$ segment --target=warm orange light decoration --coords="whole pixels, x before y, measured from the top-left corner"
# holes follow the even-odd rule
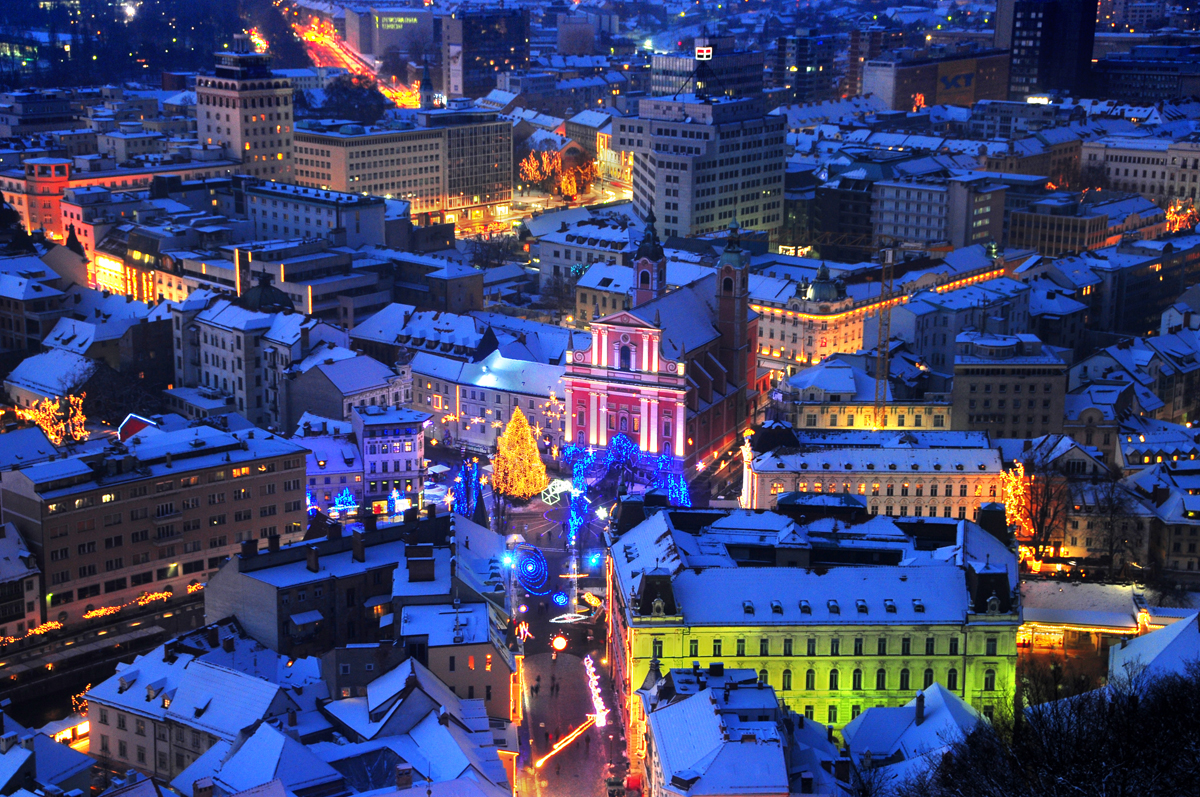
[[[919,111],[926,106],[926,99],[924,93],[917,93],[912,96],[912,113],[920,112]]]
[[[535,153],[531,151],[519,164],[519,176],[522,181],[530,183],[540,183],[545,177],[541,167],[541,161]]]
[[[540,769],[551,758],[572,742],[592,726],[595,722],[594,716],[590,718],[577,728],[554,744],[549,753],[537,760],[534,765],[535,769]]]
[[[205,588],[205,584],[197,583],[195,584],[190,584],[187,589],[189,594],[193,594],[197,592],[201,591]]]
[[[1194,205],[1194,201],[1190,198],[1173,200],[1167,209],[1168,232],[1175,232],[1194,229],[1200,221],[1200,215]]]
[[[256,53],[265,53],[269,48],[269,44],[258,28],[254,27],[247,31],[247,33],[254,47]]]
[[[155,602],[168,600],[173,596],[171,592],[161,591],[163,592],[145,593],[124,604],[113,606],[102,607],[88,611],[83,615],[83,619],[93,619],[117,614],[125,608],[135,605],[143,607]],[[193,591],[189,586],[189,592]]]
[[[1016,535],[1018,539],[1031,539],[1033,530],[1029,526],[1028,520],[1030,516],[1030,501],[1028,480],[1026,479],[1024,463],[1018,462],[1012,470],[1002,472],[1001,477],[1006,515],[1006,523],[1010,526],[1018,526]]]
[[[86,699],[87,692],[92,688],[92,684],[88,683],[80,692],[72,696],[71,700],[73,713],[86,716],[88,709],[88,702]]]
[[[8,636],[0,637],[0,646],[2,646],[31,637],[45,634],[63,628],[63,623],[55,621],[46,623],[31,629],[22,637],[16,637]]]
[[[67,396],[68,410],[66,422],[68,436],[73,440],[79,442],[87,440],[91,434],[85,429],[86,416],[83,411],[83,403],[86,393],[76,396]]]

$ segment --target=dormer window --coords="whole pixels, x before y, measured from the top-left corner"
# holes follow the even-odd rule
[[[857,611],[862,614],[868,614],[868,609],[867,602],[862,599],[858,599],[856,602]]]
[[[783,608],[782,603],[778,600],[772,600],[771,603],[772,613],[774,614],[783,615]]]
[[[754,615],[754,606],[752,601],[747,600],[743,602],[743,609],[745,614],[750,615]]]
[[[914,612],[919,613],[925,613],[925,606],[922,600],[914,598],[913,601],[913,608]]]
[[[809,601],[805,600],[799,600],[799,606],[801,613],[807,615],[811,615],[812,613],[811,607]]]
[[[894,600],[890,599],[884,599],[885,611],[888,613],[896,613],[896,606]]]
[[[830,599],[827,603],[828,611],[832,614],[836,615],[840,614],[840,609],[838,604],[836,600]]]

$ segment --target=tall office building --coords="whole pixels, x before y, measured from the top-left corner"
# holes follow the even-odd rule
[[[733,218],[745,229],[767,231],[774,240],[781,226],[785,160],[785,117],[766,115],[763,96],[737,98],[683,95],[640,99],[638,117],[614,120],[614,133],[618,146],[634,151],[633,188],[635,208],[644,219],[652,211],[666,236],[693,236],[724,230]]]
[[[874,27],[863,30],[851,30],[845,90],[845,96],[856,96],[863,93],[863,72],[865,63],[897,48],[904,46],[906,37],[903,31]]]
[[[656,96],[679,95],[696,93],[740,97],[760,96],[764,88],[764,52],[739,49],[733,36],[696,37],[693,52],[653,54],[651,61],[651,94]],[[707,50],[709,73],[696,78],[696,52]]]
[[[836,43],[832,36],[821,35],[813,29],[799,28],[794,35],[778,38],[772,61],[771,80],[773,87],[792,89],[791,101],[798,103],[818,102],[832,98],[835,92],[834,66]]]
[[[293,88],[290,78],[272,73],[269,54],[254,52],[246,35],[236,35],[231,50],[215,52],[216,65],[213,75],[199,76],[196,81],[198,138],[204,144],[224,146],[230,157],[250,165],[242,172],[281,181],[289,181],[292,173],[292,106]]]
[[[442,62],[444,74],[443,86],[446,97],[460,97],[481,98],[496,88],[498,73],[524,71],[529,65],[530,18],[528,9],[482,8],[470,8],[460,7],[442,22]]]
[[[465,98],[450,99],[446,108],[426,108],[416,112],[415,123],[372,127],[323,123],[315,120],[303,121],[296,133],[296,184],[310,188],[399,198],[410,202],[412,215],[434,223],[446,222],[477,231],[508,229],[512,186],[512,124],[499,119],[496,112],[477,107]]]
[[[999,0],[997,11],[996,47],[1011,50],[1009,99],[1021,101],[1031,94],[1047,92],[1061,92],[1071,96],[1087,96],[1091,91],[1089,80],[1096,25],[1097,0]]]

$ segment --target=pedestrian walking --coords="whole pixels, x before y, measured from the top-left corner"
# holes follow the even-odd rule
[[[546,730],[545,735],[545,739],[546,747],[549,748],[550,746],[550,732]]]

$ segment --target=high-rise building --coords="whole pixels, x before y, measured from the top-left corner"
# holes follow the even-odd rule
[[[444,20],[442,40],[442,65],[444,72],[443,88],[447,97],[483,97],[496,87],[497,75],[502,72],[520,71],[528,68],[530,19],[528,9],[502,8],[470,8],[460,7]]]
[[[495,223],[507,225],[512,193],[512,124],[498,119],[497,113],[474,106],[468,99],[450,99],[448,108],[430,108],[417,112],[414,125],[368,127],[304,121],[296,133],[296,184],[326,190],[400,198],[410,202],[413,217],[477,228]]]
[[[1009,98],[1020,101],[1031,94],[1055,91],[1075,96],[1086,95],[1091,88],[1088,83],[1095,35],[1097,0],[999,0],[997,11],[996,47],[1011,50]]]
[[[270,55],[254,52],[247,37],[238,34],[230,51],[217,51],[215,74],[197,78],[197,133],[202,144],[223,146],[230,156],[249,166],[243,172],[282,181],[290,181],[292,173],[292,103],[293,89],[290,78],[273,74],[270,68]]]
[[[876,58],[893,49],[904,46],[905,36],[903,31],[875,27],[864,30],[851,30],[845,89],[844,95],[852,97],[863,93],[863,69],[866,62]]]
[[[818,34],[814,29],[798,28],[794,35],[778,38],[772,60],[771,82],[774,87],[791,89],[793,95],[788,99],[797,103],[819,102],[831,98],[835,92],[834,62],[837,43],[832,36]]]
[[[731,97],[758,97],[764,89],[764,52],[739,49],[733,36],[699,37],[694,40],[694,52],[654,54],[651,58],[651,94],[656,96],[706,93]],[[696,75],[697,55],[703,54],[707,57],[708,73]]]
[[[953,45],[936,45],[922,49],[904,48],[885,53],[863,64],[862,93],[880,96],[892,110],[908,110],[939,104],[968,107],[980,100],[1002,100],[1006,98],[1009,86],[1009,54],[1003,51],[981,47],[972,43],[961,43]]]
[[[774,237],[782,225],[785,117],[766,115],[762,95],[742,98],[690,94],[640,99],[638,117],[614,121],[619,145],[634,151],[633,192],[636,210],[644,217],[653,212],[667,235],[688,237],[721,231],[735,218],[744,229],[765,231]]]

